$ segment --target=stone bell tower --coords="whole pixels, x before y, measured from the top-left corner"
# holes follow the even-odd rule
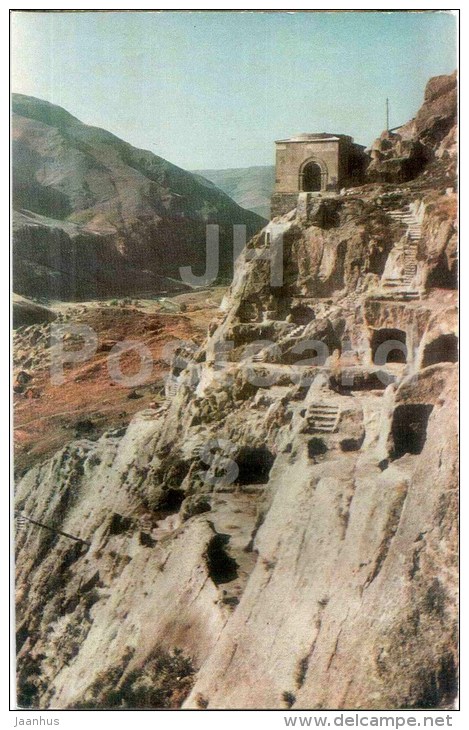
[[[299,134],[292,138],[276,141],[276,180],[271,202],[271,217],[282,215],[296,207],[299,193],[328,194],[335,194],[342,188],[361,184],[367,160],[363,146],[355,144],[352,137],[346,135],[323,133]]]

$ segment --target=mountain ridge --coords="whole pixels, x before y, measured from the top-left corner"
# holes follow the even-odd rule
[[[275,167],[271,165],[259,165],[237,168],[192,170],[192,172],[207,179],[217,186],[244,208],[252,211],[266,218],[270,218],[270,199],[273,191],[275,179]]]
[[[199,272],[205,271],[205,240],[207,224],[218,224],[220,228],[220,275],[227,276],[232,270],[232,224],[246,224],[248,238],[266,222],[261,217],[243,209],[223,192],[202,182],[190,173],[149,151],[136,148],[104,129],[84,124],[64,109],[34,97],[12,94],[13,127],[14,289],[20,294],[27,296],[43,296],[61,299],[119,294],[130,291],[172,289],[167,277],[179,279],[179,267],[190,265]],[[85,281],[83,271],[97,271],[94,287]],[[106,269],[115,268],[114,274],[106,273]]]

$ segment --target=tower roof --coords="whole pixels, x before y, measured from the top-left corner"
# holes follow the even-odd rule
[[[278,143],[295,142],[309,142],[320,141],[333,140],[346,139],[353,142],[353,138],[347,135],[341,134],[337,134],[322,132],[320,133],[302,133],[289,138],[275,141]]]

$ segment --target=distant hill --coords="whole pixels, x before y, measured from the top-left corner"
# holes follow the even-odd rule
[[[179,266],[192,266],[195,274],[205,272],[205,232],[207,223],[220,224],[220,274],[229,278],[232,268],[232,224],[245,224],[250,237],[266,223],[261,217],[242,208],[211,183],[178,167],[148,151],[135,148],[105,130],[85,125],[62,108],[33,97],[13,94],[13,125],[14,291],[27,296],[63,299],[77,299],[128,293],[169,291],[181,288]]]
[[[268,219],[270,218],[270,202],[275,180],[275,166],[253,166],[255,167],[225,169],[221,170],[196,170],[192,172],[207,178],[239,204],[242,207],[252,211]]]

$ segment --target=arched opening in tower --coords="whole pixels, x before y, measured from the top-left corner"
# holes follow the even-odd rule
[[[316,192],[321,190],[321,169],[319,165],[314,162],[310,162],[305,166],[303,170],[302,181],[302,190],[305,192]]]

